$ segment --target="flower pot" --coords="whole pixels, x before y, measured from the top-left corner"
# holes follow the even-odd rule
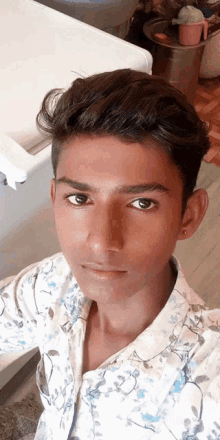
[[[206,19],[202,20],[202,21],[195,23],[180,24],[179,27],[179,41],[181,45],[189,46],[192,45],[196,45],[200,43],[202,33],[202,29],[203,31],[204,40],[206,40],[208,35],[208,23]]]

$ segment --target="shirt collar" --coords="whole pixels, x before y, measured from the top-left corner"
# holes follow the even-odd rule
[[[135,347],[138,351],[139,355],[141,354],[141,358],[147,360],[155,357],[169,346],[171,341],[175,342],[178,338],[185,320],[186,316],[191,304],[198,304],[203,306],[204,302],[189,286],[186,280],[179,260],[172,254],[171,261],[175,266],[177,273],[176,282],[172,292],[163,308],[150,325],[130,344],[131,352]]]

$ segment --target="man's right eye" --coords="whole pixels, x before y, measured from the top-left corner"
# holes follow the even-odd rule
[[[68,201],[71,205],[80,206],[84,205],[83,201],[85,201],[85,199],[89,199],[87,198],[89,197],[84,194],[80,194],[76,193],[78,194],[69,194],[64,196],[64,199]]]

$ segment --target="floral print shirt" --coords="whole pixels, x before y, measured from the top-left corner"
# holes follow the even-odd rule
[[[173,291],[164,307],[152,323],[130,344],[112,356],[96,369],[82,374],[83,350],[87,319],[92,301],[83,294],[63,254],[59,253],[27,267],[16,276],[7,278],[0,282],[0,354],[32,348],[39,346],[41,359],[37,367],[36,376],[37,383],[44,409],[38,424],[35,440],[137,440],[213,440],[220,439],[220,309],[209,310],[199,296],[188,286],[177,258],[172,255],[171,260],[177,270],[177,278]]]

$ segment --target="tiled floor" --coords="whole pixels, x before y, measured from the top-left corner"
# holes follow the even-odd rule
[[[220,166],[220,76],[212,79],[199,79],[196,94],[194,105],[200,117],[204,121],[213,123],[212,128],[209,134],[210,139],[211,143],[211,148],[207,154],[204,158],[205,161],[214,163],[218,166]]]

